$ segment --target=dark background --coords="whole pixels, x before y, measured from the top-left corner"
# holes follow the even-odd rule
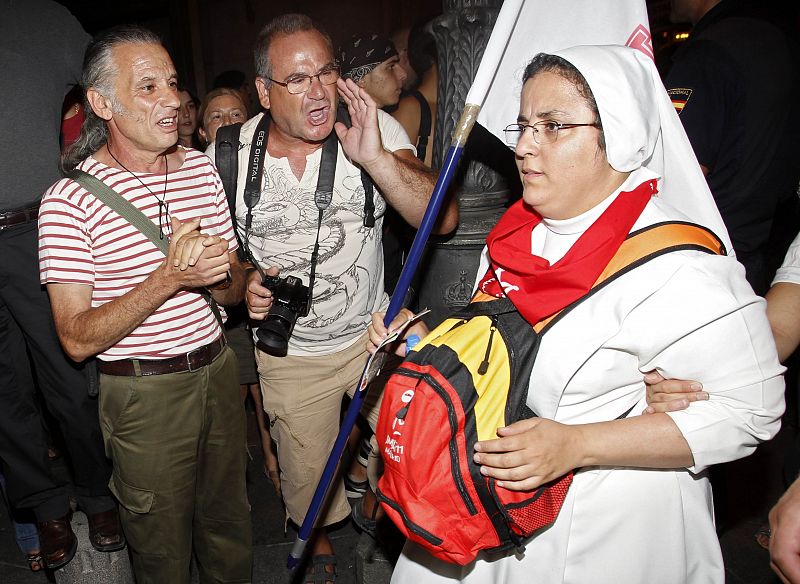
[[[228,69],[240,69],[253,79],[252,44],[259,29],[274,16],[288,12],[305,13],[322,23],[331,35],[336,46],[355,32],[373,31],[387,35],[400,28],[432,19],[443,11],[443,0],[165,0],[119,0],[112,2],[92,0],[56,0],[71,10],[89,33],[93,34],[117,24],[138,23],[152,29],[160,35],[171,54],[182,81],[202,98],[218,73]],[[647,0],[651,29],[656,50],[663,49],[664,61],[669,62],[670,45],[676,43],[676,35],[690,31],[689,24],[677,25],[669,23],[669,0]],[[782,13],[783,22],[796,31],[800,22],[800,3],[796,0],[762,0],[759,4],[776,13]],[[616,0],[594,0],[612,2]]]
[[[259,30],[274,16],[288,12],[306,13],[321,23],[333,37],[335,46],[356,32],[373,31],[386,34],[420,20],[429,20],[442,12],[442,2],[435,0],[285,0],[117,0],[113,2],[90,0],[57,0],[74,14],[89,33],[93,34],[116,24],[137,23],[152,29],[161,36],[173,59],[181,80],[202,97],[217,74],[228,69],[242,69],[252,81],[253,75],[252,44]]]

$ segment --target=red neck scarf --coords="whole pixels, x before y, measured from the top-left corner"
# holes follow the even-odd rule
[[[533,229],[543,218],[521,200],[510,207],[487,237],[490,266],[477,289],[496,297],[507,296],[529,323],[534,324],[556,313],[587,293],[615,254],[650,199],[657,191],[657,180],[648,180],[630,192],[621,192],[605,211],[577,240],[564,257],[551,266],[547,260],[531,253],[531,234]]]

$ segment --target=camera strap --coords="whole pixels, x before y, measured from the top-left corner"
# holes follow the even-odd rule
[[[252,209],[259,202],[261,189],[261,180],[271,119],[269,112],[265,112],[255,130],[251,146],[246,181],[244,191],[244,201],[247,208],[245,227],[246,234],[249,233],[252,221]],[[361,180],[365,195],[363,225],[371,229],[375,224],[374,184],[367,172],[361,169]],[[329,176],[324,176],[325,182],[322,181],[323,177],[322,169],[326,162],[322,159],[316,192],[330,193],[332,199],[334,174],[338,149],[338,138],[333,130],[324,143],[333,139],[337,144],[337,149],[332,152],[332,162],[328,163],[333,170]],[[349,114],[344,104],[340,103],[337,112],[337,120],[343,123],[349,128],[352,124]]]
[[[244,200],[247,210],[245,225],[245,241],[247,241],[247,236],[251,227],[252,219],[252,209],[258,202],[260,198],[261,182],[268,135],[271,118],[268,113],[264,113],[255,130],[252,141],[244,191]]]
[[[311,301],[313,297],[316,267],[319,254],[319,239],[324,211],[328,208],[332,200],[336,163],[338,156],[338,139],[335,132],[331,132],[324,142],[314,200],[318,211],[318,224],[314,247],[311,256],[309,282],[309,301],[306,308],[310,310]]]
[[[335,132],[331,132],[324,142],[321,157],[317,185],[314,197],[315,204],[318,210],[318,222],[315,242],[310,261],[309,290],[309,299],[313,298],[313,290],[319,254],[319,239],[324,212],[329,206],[332,200],[339,142]],[[248,242],[252,221],[252,212],[260,197],[262,176],[271,117],[265,112],[256,128],[251,146],[249,162],[244,192],[244,200],[247,210],[245,225],[245,236],[243,240],[246,255],[255,267],[259,267],[250,251]],[[370,190],[365,189],[365,196],[370,194],[365,201],[365,226],[369,220],[374,227],[374,192],[370,178],[369,182]],[[362,170],[362,181],[365,174]]]

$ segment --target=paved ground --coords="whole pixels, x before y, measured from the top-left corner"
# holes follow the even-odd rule
[[[766,513],[781,491],[782,452],[796,432],[796,424],[787,425],[776,440],[761,447],[757,453],[748,459],[726,466],[724,474],[725,483],[730,487],[727,493],[717,492],[717,499],[725,498],[732,512],[720,518],[722,531],[721,539],[727,572],[727,582],[731,584],[774,584],[778,582],[769,569],[767,552],[756,545],[753,535],[765,519]],[[254,419],[251,413],[249,417],[250,432],[249,436],[250,450],[254,457],[249,466],[249,495],[253,511],[254,533],[254,582],[261,584],[295,584],[285,567],[286,559],[295,537],[295,532],[283,535],[283,512],[271,484],[261,471],[261,457],[256,436]],[[13,540],[13,531],[6,514],[0,511],[0,584],[41,584],[54,579],[43,573],[34,574],[29,571]],[[339,582],[343,584],[355,583],[355,550],[359,536],[350,525],[343,525],[333,535],[339,558]],[[365,584],[385,584],[372,575]]]

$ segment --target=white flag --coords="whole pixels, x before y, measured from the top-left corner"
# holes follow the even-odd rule
[[[627,45],[641,50],[652,58],[653,52],[645,0],[524,0],[510,36],[504,30],[501,34],[509,39],[479,114],[478,122],[504,142],[503,128],[516,121],[519,109],[519,99],[522,87],[521,78],[525,67],[534,55],[541,52],[550,52],[578,45]],[[505,0],[503,10],[511,7],[511,0]],[[498,31],[496,27],[492,35],[493,42]],[[472,103],[468,95],[467,102]]]

